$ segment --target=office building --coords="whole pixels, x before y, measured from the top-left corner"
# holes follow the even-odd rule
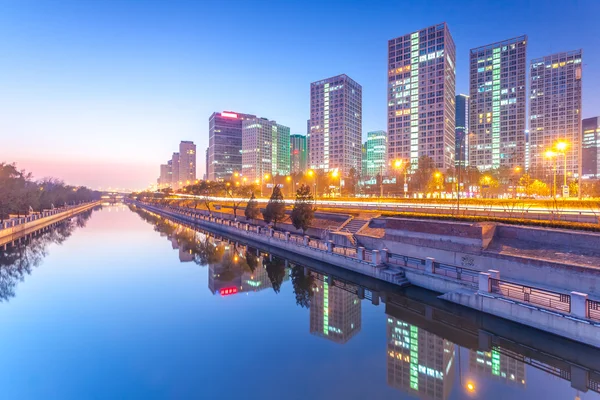
[[[291,172],[294,173],[303,172],[307,170],[307,136],[299,134],[295,134],[290,136],[290,164]]]
[[[529,131],[527,128],[524,132],[525,138],[525,170],[529,172],[530,170],[530,148]]]
[[[172,174],[172,170],[171,166],[172,162],[170,159],[167,164],[161,164],[160,167],[160,175],[157,182],[159,187],[159,189],[166,188],[171,186],[172,180],[171,176]]]
[[[510,384],[518,386],[525,386],[526,382],[526,369],[523,361],[510,357],[511,352],[507,350],[507,354],[503,354],[503,349],[499,348],[494,348],[490,351],[485,351],[469,350],[469,373],[479,378],[487,378],[491,377],[501,381],[506,384]],[[481,379],[476,380],[481,382]]]
[[[581,134],[582,130],[581,119],[582,97],[582,50],[576,50],[551,55],[531,60],[530,69],[530,154],[531,170],[534,177],[550,179],[554,175],[552,171],[555,167],[560,178],[564,176],[564,153],[559,154],[554,158],[546,158],[546,151],[551,150],[556,150],[556,144],[560,141],[566,143],[566,160],[567,176],[573,178],[580,176],[581,160]]]
[[[257,118],[253,115],[225,111],[223,112],[216,112],[211,115],[209,119],[209,144],[207,160],[207,179],[213,181],[222,181],[230,178],[234,172],[240,172],[242,168],[242,122],[247,119]]]
[[[337,286],[333,285],[333,280],[326,276],[312,272],[315,278],[316,285],[310,308],[310,333],[317,336],[342,344],[347,342],[361,330],[361,302],[356,294]]]
[[[189,141],[181,141],[179,148],[179,179],[182,183],[182,186],[193,184],[196,179],[196,146],[193,142]]]
[[[370,178],[376,177],[377,175],[386,176],[387,168],[388,164],[387,159],[387,135],[385,131],[375,131],[367,133],[366,150],[366,171],[363,171],[363,176]]]
[[[410,161],[413,169],[417,166],[419,157],[427,156],[433,159],[437,168],[444,169],[454,166],[455,140],[455,46],[447,25],[442,23],[388,41],[388,85],[387,98],[388,120],[388,160],[401,159],[405,162]]]
[[[264,118],[255,118],[251,119],[245,119],[242,124],[242,166],[241,170],[243,177],[252,182],[258,179],[262,181],[266,175],[268,180],[275,175],[289,175],[290,171],[290,128]]]
[[[389,386],[396,388],[420,399],[441,400],[448,399],[454,380],[454,371],[455,345],[449,341],[423,329],[388,315],[387,320],[387,382]]]
[[[599,161],[600,153],[597,148],[600,146],[600,117],[594,117],[592,118],[582,119],[582,178],[600,178],[600,163]]]
[[[310,127],[309,150],[309,167],[314,170],[322,170],[326,172],[338,169],[343,176],[347,176],[353,167],[359,175],[361,167],[362,121],[362,86],[344,74],[343,74],[315,82],[310,84]]]
[[[172,170],[171,179],[171,188],[175,190],[179,189],[180,187],[179,170],[180,158],[180,154],[176,152],[172,154],[171,165]]]
[[[524,166],[525,158],[525,140],[524,133],[526,121],[526,58],[527,36],[522,36],[476,48],[470,50],[470,111],[469,164],[483,171],[503,167],[515,168]]]
[[[455,122],[455,166],[459,166],[464,167],[468,166],[468,152],[469,144],[468,140],[469,128],[469,96],[462,94],[456,95],[455,103],[456,105]]]

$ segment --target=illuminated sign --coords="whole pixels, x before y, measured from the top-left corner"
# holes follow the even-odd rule
[[[226,112],[222,112],[221,115],[222,117],[233,118],[238,118],[238,115],[236,113]]]
[[[227,288],[223,288],[219,290],[220,295],[222,296],[226,296],[235,294],[238,292],[237,287],[229,287]]]

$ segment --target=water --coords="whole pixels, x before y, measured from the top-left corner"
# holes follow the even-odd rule
[[[0,325],[0,399],[202,399],[225,398],[292,399],[474,399],[577,399],[598,399],[600,351],[437,300],[432,293],[414,288],[403,291],[377,281],[289,256],[288,261],[255,248],[214,238],[141,211],[136,213],[121,204],[93,211],[0,252]],[[382,298],[377,306],[372,300]]]

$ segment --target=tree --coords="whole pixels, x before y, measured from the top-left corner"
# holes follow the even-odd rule
[[[285,212],[285,205],[282,193],[279,186],[274,186],[271,196],[263,214],[264,221],[268,224],[272,222],[274,227],[276,227],[277,222],[282,221],[286,217]]]
[[[231,199],[233,212],[234,214],[234,218],[237,222],[237,211],[242,203],[246,201],[249,197],[254,195],[251,187],[245,185],[243,186],[237,186],[234,184],[227,182],[230,184],[225,186],[225,192],[227,196]]]
[[[244,214],[247,220],[255,220],[259,217],[260,211],[257,200],[256,199],[254,193],[252,193],[251,197],[248,202],[245,209]]]
[[[314,283],[315,279],[313,275],[304,273],[304,267],[298,266],[293,266],[291,270],[291,279],[296,299],[296,304],[302,307],[306,308],[310,308],[310,304],[311,300],[314,295],[314,291],[315,285]]]
[[[421,156],[418,161],[418,166],[416,170],[415,170],[411,179],[412,186],[412,190],[421,191],[421,192],[425,191],[430,179],[434,172],[436,168],[434,160],[428,156]]]
[[[313,219],[316,208],[314,206],[314,200],[309,186],[302,184],[296,193],[296,199],[291,214],[291,219],[293,226],[297,229],[302,229],[303,234],[305,233]]]
[[[357,187],[359,180],[359,175],[355,168],[353,166],[349,171],[344,183],[344,187],[343,188],[346,195],[356,196]]]
[[[265,268],[273,289],[277,293],[279,293],[281,285],[285,276],[285,260],[272,256],[265,262]]]

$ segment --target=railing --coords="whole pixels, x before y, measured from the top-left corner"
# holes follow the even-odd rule
[[[590,300],[589,299],[586,301],[587,305],[587,310],[588,318],[593,320],[597,320],[600,321],[600,301]]]
[[[48,210],[40,212],[27,216],[8,219],[1,223],[0,224],[0,230],[7,229],[34,221],[61,213],[84,205],[84,203],[73,205],[64,207],[56,208],[52,210]]]
[[[566,313],[571,313],[571,299],[570,295],[535,288],[493,278],[491,278],[491,292],[513,299]]]
[[[459,280],[468,282],[473,283],[477,283],[479,279],[479,275],[480,271],[465,268],[461,267],[448,265],[440,263],[434,262],[433,265],[433,272],[436,274]]]
[[[415,268],[419,270],[425,270],[425,260],[413,257],[394,254],[390,254],[388,258],[388,262],[396,265]]]

